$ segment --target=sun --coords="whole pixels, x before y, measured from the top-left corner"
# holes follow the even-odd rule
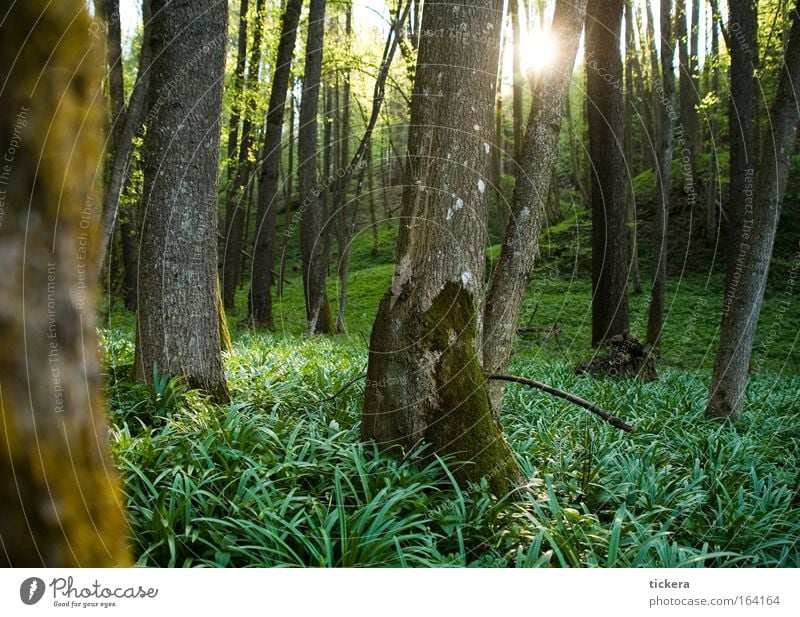
[[[548,68],[554,61],[557,55],[557,50],[551,37],[545,32],[539,32],[530,34],[522,39],[521,58],[521,62],[524,69],[529,72],[538,73]]]

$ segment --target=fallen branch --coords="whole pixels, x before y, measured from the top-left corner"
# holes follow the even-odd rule
[[[570,393],[566,392],[536,381],[516,376],[492,374],[488,374],[486,379],[504,381],[522,384],[538,389],[554,396],[559,397],[584,408],[602,418],[607,422],[616,428],[630,433],[634,432],[635,428],[594,404]]]

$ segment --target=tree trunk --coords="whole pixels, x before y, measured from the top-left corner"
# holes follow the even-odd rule
[[[115,131],[114,149],[109,161],[108,181],[103,199],[101,214],[101,240],[94,264],[95,271],[99,274],[102,269],[109,243],[116,221],[120,196],[126,177],[132,149],[132,143],[136,133],[141,127],[150,78],[150,67],[152,55],[151,44],[151,0],[143,0],[142,7],[144,28],[137,76],[128,105],[124,112],[124,119],[115,120],[115,126],[121,122],[119,132]]]
[[[288,0],[282,17],[281,34],[277,51],[268,111],[264,146],[265,158],[262,164],[258,195],[258,211],[255,236],[250,298],[250,317],[254,325],[273,329],[272,292],[277,217],[281,144],[285,107],[297,30],[303,0]],[[291,217],[292,153],[294,114],[292,105],[290,116],[290,168],[286,178],[287,188],[285,203],[287,217]]]
[[[657,199],[654,221],[653,279],[648,317],[646,342],[657,351],[660,346],[660,340],[663,324],[667,270],[667,245],[670,177],[673,145],[674,122],[677,115],[675,107],[675,92],[673,58],[674,54],[672,31],[672,0],[661,0],[661,84],[658,88],[659,107],[658,162],[656,173]]]
[[[678,43],[680,64],[679,71],[679,104],[682,129],[679,139],[682,145],[681,160],[688,158],[688,168],[682,163],[683,186],[687,196],[687,203],[690,209],[696,204],[697,159],[700,149],[698,105],[700,101],[697,78],[697,27],[695,10],[699,5],[698,0],[692,1],[692,10],[688,15],[690,21],[687,25],[686,0],[678,0],[676,7],[676,39]]]
[[[637,295],[641,293],[641,284],[639,267],[636,206],[632,178],[635,173],[633,152],[634,82],[634,67],[636,59],[636,54],[634,32],[634,20],[632,0],[625,0],[625,79],[624,102],[625,109],[624,118],[624,132],[625,158],[627,170],[626,178],[631,178],[626,184],[626,202],[628,233],[630,245],[630,261],[631,281],[633,288],[633,293]]]
[[[228,394],[220,353],[219,312],[217,306],[217,179],[227,25],[227,5],[213,0],[153,0],[152,41],[154,58],[144,160],[145,199],[140,257],[140,286],[135,373],[138,380],[152,380],[154,364],[161,375],[185,375],[189,386],[209,392],[217,402],[228,400]]]
[[[326,0],[311,0],[309,14],[303,89],[300,111],[300,124],[298,146],[299,161],[298,170],[300,185],[300,227],[303,281],[308,334],[333,333],[334,329],[326,287],[326,279],[328,263],[327,238],[323,236],[325,223],[319,195],[322,189],[316,179],[317,141],[317,116],[324,37],[324,24]]]
[[[349,265],[351,253],[351,241],[352,237],[350,217],[350,211],[355,209],[355,203],[348,207],[347,194],[348,183],[346,179],[336,187],[334,208],[335,214],[339,220],[340,229],[338,250],[339,260],[337,267],[337,275],[339,283],[339,295],[336,330],[340,333],[347,333],[345,313],[347,301]],[[338,166],[345,171],[350,163],[350,151],[349,146],[351,105],[350,72],[349,68],[345,68],[343,75],[340,133],[340,145]],[[352,8],[350,4],[345,4],[345,39],[349,47],[352,31]]]
[[[709,247],[715,246],[717,239],[717,213],[718,195],[720,191],[718,153],[717,149],[721,147],[719,140],[718,106],[714,105],[709,112],[709,130],[710,152],[709,179],[706,197],[706,241]],[[711,74],[710,85],[710,92],[718,92],[720,87],[719,36],[718,24],[712,19],[711,28],[711,57],[709,61],[712,65],[710,69]]]
[[[92,185],[100,158],[102,116],[99,66],[103,63],[96,41],[89,36],[91,23],[83,0],[31,1],[7,4],[0,28],[0,74],[5,85],[0,92],[0,107],[4,110],[0,130],[5,158],[0,174],[0,261],[5,269],[0,280],[0,337],[5,351],[0,356],[0,539],[0,567],[107,567],[132,565],[118,481],[107,452],[108,429],[101,392],[102,379],[95,325],[95,261],[101,235],[92,208]]]
[[[225,308],[233,308],[235,303],[235,295],[241,273],[246,221],[245,210],[247,191],[251,169],[251,158],[255,140],[255,117],[257,112],[258,78],[261,56],[261,44],[264,16],[264,0],[256,0],[255,19],[253,30],[253,42],[248,63],[248,68],[243,95],[244,103],[241,140],[239,146],[235,176],[227,191],[225,247],[223,261],[222,293]]]
[[[491,490],[500,495],[517,486],[522,476],[498,424],[493,420],[480,355],[482,297],[488,199],[486,180],[490,172],[490,148],[503,2],[499,0],[477,0],[467,5],[454,5],[438,0],[428,0],[425,5],[411,113],[401,227],[398,239],[394,281],[380,303],[372,333],[361,437],[375,441],[381,449],[411,449],[423,443],[429,444],[428,455],[450,455],[469,464],[457,466],[454,474],[461,484],[487,477]],[[463,24],[470,37],[440,37],[436,33],[448,30],[454,19]]]
[[[588,208],[590,201],[590,195],[585,185],[583,173],[581,169],[576,134],[578,129],[575,125],[572,112],[571,97],[568,90],[566,97],[565,106],[565,114],[567,122],[569,134],[569,141],[572,176],[571,180],[581,195],[581,205]]]
[[[527,126],[524,154],[521,167],[521,173],[516,182],[501,252],[493,274],[486,303],[482,351],[484,366],[490,373],[505,373],[510,360],[524,295],[531,278],[535,259],[538,253],[538,245],[548,188],[557,161],[560,126],[585,16],[586,0],[559,0],[556,5],[550,36],[560,51],[554,63],[541,74],[535,89]],[[502,382],[492,382],[489,387],[493,409],[498,413],[503,391]]]
[[[618,335],[624,335],[629,329],[627,289],[627,267],[628,259],[626,217],[626,171],[622,139],[623,129],[622,64],[620,54],[620,31],[624,0],[589,0],[587,12],[587,97],[590,101],[588,118],[590,155],[594,168],[591,191],[592,201],[592,345],[597,346]]]
[[[744,241],[742,229],[744,222],[751,228],[753,221],[753,188],[755,172],[754,137],[754,98],[755,94],[754,69],[754,58],[756,11],[754,0],[729,0],[730,71],[729,76],[729,134],[730,144],[729,173],[729,196],[726,206],[728,232],[727,237],[727,260],[725,302],[729,302],[737,295],[742,273],[742,267],[748,256],[748,242]]]
[[[745,220],[741,228],[742,242],[748,242],[749,255],[743,265],[737,294],[724,304],[720,341],[711,381],[706,416],[739,420],[742,411],[755,332],[762,304],[777,226],[797,138],[800,115],[797,105],[796,86],[800,81],[800,4],[796,1],[792,13],[793,22],[777,92],[769,114],[770,127],[763,139],[755,196],[754,215],[752,226]],[[732,199],[745,197],[731,195]]]
[[[509,0],[508,7],[512,23],[513,39],[512,78],[512,103],[514,146],[514,161],[512,167],[514,177],[520,177],[520,167],[523,157],[524,144],[523,140],[525,128],[523,114],[523,89],[526,79],[522,72],[521,63],[521,27],[519,13],[519,0]]]

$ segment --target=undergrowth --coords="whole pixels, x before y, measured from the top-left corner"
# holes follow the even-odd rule
[[[519,496],[491,495],[484,484],[461,490],[448,470],[459,461],[438,460],[422,466],[420,452],[411,452],[402,460],[390,459],[359,440],[360,409],[366,353],[355,341],[241,334],[226,364],[234,401],[221,407],[179,382],[161,380],[153,387],[128,382],[134,344],[128,332],[112,330],[103,337],[109,376],[107,393],[113,417],[112,450],[122,474],[137,562],[145,566],[543,566],[579,567],[800,566],[800,466],[797,455],[800,438],[797,400],[800,378],[762,374],[752,379],[742,424],[722,424],[702,418],[707,385],[705,372],[663,372],[659,381],[647,384],[575,377],[567,362],[518,360],[512,372],[539,379],[594,401],[637,427],[636,434],[625,435],[568,403],[517,385],[507,387],[502,419],[508,439],[530,484]]]

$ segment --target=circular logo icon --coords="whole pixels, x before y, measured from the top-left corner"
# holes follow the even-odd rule
[[[34,576],[23,581],[20,587],[20,597],[22,602],[27,605],[32,605],[40,601],[44,594],[45,590],[45,582],[40,578]]]

